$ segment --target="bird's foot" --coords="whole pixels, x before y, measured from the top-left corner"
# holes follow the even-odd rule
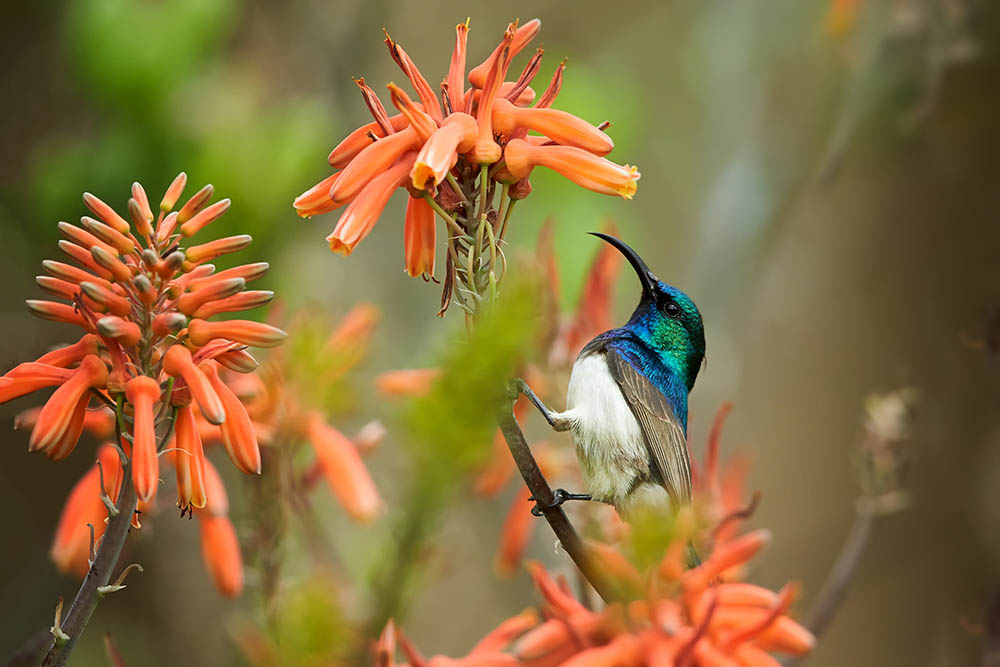
[[[552,509],[560,506],[565,502],[571,500],[584,500],[588,501],[592,500],[592,496],[589,494],[567,492],[563,489],[560,488],[553,490],[553,501],[546,505],[542,505],[536,501],[534,506],[531,510],[532,515],[539,517],[543,516],[545,510]],[[528,500],[536,500],[532,495]]]

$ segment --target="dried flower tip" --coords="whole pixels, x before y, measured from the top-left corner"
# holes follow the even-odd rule
[[[223,423],[227,416],[225,406],[206,375],[193,361],[191,352],[182,345],[172,345],[163,355],[162,365],[164,372],[176,378],[182,379],[186,383],[206,420],[212,424],[218,425]]]
[[[215,322],[211,322],[200,319],[192,319],[188,326],[188,335],[191,343],[197,346],[202,346],[215,339],[220,338],[232,340],[252,347],[275,347],[283,343],[287,337],[287,333],[276,327],[262,323],[246,320],[230,320]]]
[[[90,193],[83,193],[83,200],[88,209],[98,218],[112,227],[122,234],[127,234],[130,230],[130,225],[106,203]]]
[[[81,223],[92,235],[100,239],[103,243],[90,245],[109,245],[114,248],[117,254],[126,254],[130,253],[135,249],[135,245],[132,239],[127,235],[118,231],[113,227],[88,216],[81,216]]]
[[[199,211],[207,202],[212,196],[214,192],[214,187],[209,184],[202,188],[186,202],[178,212],[177,218],[177,222],[181,224],[185,223]]]
[[[187,237],[191,237],[206,226],[219,218],[230,208],[231,200],[227,198],[219,201],[201,210],[192,217],[186,222],[181,225],[180,231],[183,236]]]
[[[164,195],[160,203],[160,210],[165,213],[172,210],[183,191],[186,185],[187,177],[185,172],[180,172],[171,183]]]
[[[210,242],[188,248],[185,253],[186,264],[194,265],[217,258],[222,255],[240,251],[248,246],[252,240],[251,235],[238,235],[214,240]]]

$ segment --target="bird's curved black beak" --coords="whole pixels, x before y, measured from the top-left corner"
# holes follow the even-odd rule
[[[657,291],[656,288],[659,282],[658,278],[652,273],[646,264],[638,254],[628,245],[619,239],[604,233],[598,232],[590,232],[591,235],[598,237],[617,249],[628,261],[637,274],[641,283],[643,288],[644,296],[655,300]]]

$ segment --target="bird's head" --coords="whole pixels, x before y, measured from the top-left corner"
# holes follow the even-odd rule
[[[642,288],[641,299],[626,326],[642,339],[652,350],[659,354],[663,363],[683,378],[689,391],[693,386],[705,355],[705,336],[701,315],[695,303],[682,291],[658,279],[634,250],[619,239],[603,233],[591,233],[614,247],[623,254],[638,275]]]

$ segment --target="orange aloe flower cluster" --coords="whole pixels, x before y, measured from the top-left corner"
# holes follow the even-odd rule
[[[170,185],[154,213],[143,186],[133,183],[125,217],[89,192],[82,198],[91,215],[84,215],[78,226],[61,221],[59,246],[69,261],[46,260],[37,284],[60,301],[28,300],[29,311],[44,319],[73,324],[86,331],[78,341],[21,364],[0,377],[0,403],[46,388],[57,387],[43,407],[23,413],[17,423],[32,428],[28,447],[58,461],[71,454],[85,428],[109,443],[98,450],[97,462],[71,492],[53,541],[52,556],[61,569],[85,574],[90,547],[89,523],[99,538],[105,527],[104,519],[127,484],[133,488],[141,510],[151,505],[159,487],[161,457],[175,466],[179,507],[198,510],[207,562],[223,592],[233,594],[240,588],[242,576],[235,534],[227,517],[225,493],[217,473],[205,458],[199,421],[212,424],[236,467],[247,474],[260,473],[258,438],[246,410],[220,374],[223,369],[252,372],[257,364],[246,347],[277,347],[287,336],[279,328],[249,320],[211,321],[212,316],[260,307],[272,300],[272,292],[246,289],[247,283],[266,274],[267,263],[248,264],[217,272],[211,261],[247,247],[251,240],[247,234],[193,244],[192,237],[228,211],[228,198],[210,204],[214,188],[206,185],[177,209],[187,178],[182,172]]]
[[[780,663],[771,653],[805,654],[813,648],[816,638],[787,614],[798,593],[798,584],[790,583],[777,592],[742,581],[748,561],[770,542],[770,532],[758,529],[737,537],[738,523],[754,509],[737,505],[745,465],[729,466],[719,477],[717,462],[719,432],[730,407],[726,404],[719,412],[712,429],[706,463],[698,478],[695,513],[679,517],[676,531],[659,563],[643,572],[607,542],[590,541],[589,547],[602,568],[616,583],[625,600],[594,611],[575,598],[566,580],[555,580],[538,562],[527,566],[545,602],[539,613],[529,610],[508,619],[488,634],[463,658],[425,657],[390,623],[375,648],[381,664],[393,665],[397,640],[410,666],[501,666],[528,665],[534,667],[615,665],[620,666],[777,667]],[[691,541],[712,547],[704,561],[690,570],[684,564]],[[716,517],[709,535],[698,537],[697,522],[712,521]],[[630,528],[620,523],[613,528],[621,534]]]
[[[529,665],[533,667],[563,666],[668,667],[777,667],[781,664],[771,653],[801,655],[810,651],[816,642],[812,634],[787,615],[799,588],[792,582],[777,592],[752,584],[724,580],[726,571],[744,565],[770,541],[770,533],[759,529],[716,548],[700,566],[685,571],[683,562],[684,540],[672,543],[661,563],[643,578],[649,583],[646,596],[629,602],[612,604],[601,610],[592,610],[576,599],[565,580],[556,580],[538,563],[529,563],[529,571],[545,603],[538,614],[530,610],[505,620],[462,658],[425,657],[391,624],[383,633],[375,649],[381,664],[394,665],[397,639],[411,667],[434,666],[465,667]],[[644,580],[637,570],[621,572],[621,576]]]
[[[510,23],[499,44],[485,61],[466,72],[468,24],[457,25],[454,51],[447,75],[440,85],[440,98],[401,46],[386,35],[388,51],[412,85],[417,99],[393,83],[388,84],[390,98],[398,113],[391,115],[364,79],[355,80],[375,120],[354,130],[330,152],[329,163],[337,171],[301,195],[293,203],[300,216],[307,217],[347,206],[328,240],[333,251],[348,255],[369,234],[397,187],[409,193],[404,225],[404,267],[411,276],[435,276],[436,247],[435,214],[447,225],[447,256],[442,312],[454,301],[471,313],[483,298],[492,298],[506,266],[501,247],[515,203],[531,193],[530,175],[535,167],[546,167],[595,192],[630,199],[636,191],[639,174],[634,167],[618,165],[604,158],[615,146],[603,129],[567,112],[551,108],[562,86],[565,62],[561,62],[541,96],[530,86],[540,68],[543,50],[539,48],[515,79],[507,80],[514,57],[532,41],[541,27],[537,18],[522,25]]]

